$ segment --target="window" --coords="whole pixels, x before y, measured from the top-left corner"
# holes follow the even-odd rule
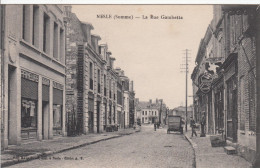
[[[104,75],[104,96],[106,96],[106,91],[107,93],[106,88],[106,75]]]
[[[64,59],[65,55],[64,56],[65,52],[64,54],[65,50],[65,46],[64,48],[65,43],[64,36],[64,30],[62,29],[60,29],[60,56],[59,54],[60,60],[63,64],[64,63]]]
[[[39,29],[38,25],[39,27],[39,21],[38,23],[39,17],[38,19],[39,15],[39,7],[35,5],[33,5],[33,20],[32,27],[33,25],[32,36],[32,44],[38,47],[38,43],[37,41],[39,37]]]
[[[155,110],[155,115],[157,115],[156,112]]]
[[[45,53],[49,53],[49,43],[48,41],[50,37],[48,36],[50,36],[49,32],[50,34],[49,25],[50,19],[48,15],[44,13],[44,17],[43,28],[43,50]]]
[[[61,129],[62,127],[62,106],[60,105],[53,105],[53,128],[56,129]]]
[[[33,100],[22,98],[21,113],[21,125],[22,129],[25,128],[37,128],[37,100]]]
[[[59,50],[58,45],[58,25],[55,21],[54,24],[53,30],[54,28],[53,35],[53,56],[57,61],[58,59],[58,48]]]
[[[30,5],[23,5],[23,9],[22,14],[23,12],[23,16],[22,31],[23,29],[22,33],[22,37],[25,41],[30,42],[30,23],[29,25],[30,19]]]
[[[142,115],[144,115],[144,111],[142,111]]]
[[[112,80],[109,80],[109,98],[112,98],[111,88],[111,84]]]
[[[93,66],[92,62],[90,62],[89,67],[90,83],[90,87],[89,87],[92,91],[93,89]]]
[[[98,68],[98,78],[97,76],[98,84],[98,93],[101,93],[101,89],[100,80],[100,70]]]
[[[153,116],[153,112],[152,110],[152,114]]]
[[[147,111],[145,111],[145,115],[147,115]]]

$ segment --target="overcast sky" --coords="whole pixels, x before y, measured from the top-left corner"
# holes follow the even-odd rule
[[[72,10],[78,17],[81,21],[90,22],[94,27],[93,34],[100,35],[102,39],[100,43],[107,43],[109,49],[112,53],[112,56],[116,58],[115,67],[119,67],[125,71],[125,75],[134,81],[134,88],[136,95],[141,101],[147,101],[150,99],[162,98],[169,108],[173,108],[181,105],[185,105],[185,73],[180,73],[181,64],[183,64],[184,50],[187,49],[191,50],[189,55],[191,59],[189,68],[190,72],[188,76],[188,95],[192,96],[192,83],[190,77],[195,64],[195,60],[201,38],[203,38],[207,28],[213,16],[213,9],[212,5],[73,5]],[[115,19],[101,19],[96,17],[100,14],[108,14],[122,16],[127,16],[131,15],[135,17],[141,17],[131,20]],[[153,15],[161,17],[161,15],[171,16],[170,15],[183,17],[183,20],[165,19],[142,19],[142,14],[148,16]],[[190,97],[187,104],[192,104],[192,97]]]

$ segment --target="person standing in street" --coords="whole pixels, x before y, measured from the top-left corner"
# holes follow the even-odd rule
[[[190,117],[190,126],[192,129],[192,133],[191,137],[193,137],[193,133],[197,138],[197,134],[195,129],[196,127],[195,121],[194,121],[193,117]]]
[[[205,137],[205,127],[206,121],[205,117],[205,113],[204,111],[202,115],[201,126],[201,133],[200,137]]]
[[[156,131],[156,123],[154,123],[154,131]]]

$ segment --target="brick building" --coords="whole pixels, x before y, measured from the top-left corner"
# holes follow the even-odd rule
[[[114,63],[115,59],[109,50],[107,44],[99,44],[100,37],[91,33],[94,28],[90,23],[80,21],[75,14],[71,12],[71,6],[65,6],[65,12],[66,16],[65,18],[67,34],[66,61],[67,65],[66,92],[68,128],[68,133],[75,134],[98,133],[118,125],[122,128],[126,125],[129,126],[129,103],[125,102],[128,98],[129,83],[127,78],[121,69],[114,69]],[[125,101],[123,95],[125,95]]]
[[[196,60],[197,65],[194,69],[192,74],[194,98],[194,107],[195,117],[198,121],[202,114],[200,109],[204,109],[207,120],[206,132],[210,134],[219,134],[223,132],[228,144],[236,147],[238,153],[252,163],[255,159],[256,145],[256,75],[256,35],[254,23],[255,19],[256,6],[250,5],[246,6],[238,5],[214,5],[213,15],[213,19],[209,26],[205,36],[202,40],[205,46],[200,45]],[[203,74],[209,74],[207,82],[211,84],[206,93],[203,87],[197,88],[203,86],[203,82],[206,83]],[[206,106],[200,105],[200,97],[206,96],[201,102]],[[206,61],[202,65],[198,58],[202,58]],[[211,36],[210,41],[208,36]]]
[[[55,135],[66,135],[65,122],[65,56],[65,29],[63,21],[64,14],[63,11],[63,6],[59,5],[1,5],[1,17],[5,22],[2,26],[4,34],[1,40],[3,50],[0,57],[4,59],[2,70],[3,70],[4,88],[3,90],[4,96],[2,107],[6,110],[2,111],[3,116],[2,120],[2,146],[6,147],[10,144],[20,144],[22,140],[29,139],[35,139],[39,140],[46,139],[51,139]]]

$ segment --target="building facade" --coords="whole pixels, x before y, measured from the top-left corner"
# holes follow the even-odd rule
[[[167,116],[168,115],[166,105],[163,101],[162,99],[155,99],[157,100],[153,103],[151,98],[149,101],[139,101],[139,99],[135,99],[136,101],[136,106],[137,120],[138,120],[142,123],[155,123],[166,124]]]
[[[3,91],[4,96],[3,105],[4,110],[2,119],[3,125],[2,145],[6,147],[10,144],[20,144],[23,139],[35,139],[39,140],[46,139],[52,139],[54,135],[66,135],[65,122],[66,122],[65,113],[65,47],[65,27],[63,21],[64,14],[62,5],[0,5],[3,10],[4,24],[4,35],[1,40],[2,46],[4,50],[0,56],[4,58],[3,67],[4,88]]]
[[[234,146],[240,155],[250,162],[254,161],[256,153],[256,129],[257,125],[256,120],[256,45],[256,33],[255,24],[257,6],[250,5],[246,6],[240,5],[214,5],[214,9],[213,18],[199,48],[196,60],[197,65],[194,69],[192,75],[194,99],[194,114],[197,121],[202,117],[201,111],[205,112],[207,121],[206,132],[209,134],[223,134],[229,145]],[[205,76],[208,77],[206,81]]]
[[[92,34],[91,32],[94,28],[91,23],[83,22],[79,20],[75,14],[71,12],[71,6],[65,6],[65,12],[66,16],[65,20],[67,33],[66,36],[67,41],[66,54],[67,71],[66,86],[67,91],[66,93],[67,109],[68,131],[71,135],[76,134],[99,133],[105,130],[112,130],[109,128],[124,128],[129,126],[129,79],[125,76],[123,71],[119,68],[114,69],[114,63],[115,59],[112,54],[108,49],[108,44],[98,44],[102,37]]]

